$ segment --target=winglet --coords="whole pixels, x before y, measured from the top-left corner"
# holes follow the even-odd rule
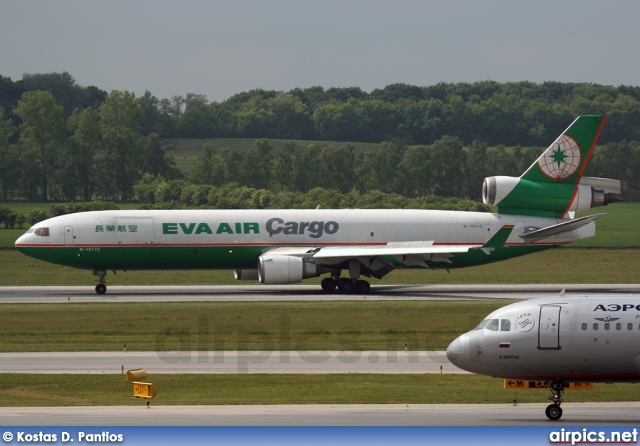
[[[492,248],[503,247],[506,241],[514,228],[514,224],[504,224],[498,232],[489,239],[481,248]]]

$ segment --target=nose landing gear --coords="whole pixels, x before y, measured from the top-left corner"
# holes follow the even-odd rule
[[[98,283],[95,287],[95,291],[96,293],[101,295],[106,293],[107,289],[106,284],[106,274],[107,274],[106,270],[95,270],[94,269],[93,274],[99,277]]]
[[[549,388],[552,395],[548,398],[553,402],[546,408],[545,412],[546,416],[551,420],[555,421],[560,419],[563,412],[560,405],[563,401],[561,397],[561,392],[564,391],[564,382],[555,380],[550,383]]]

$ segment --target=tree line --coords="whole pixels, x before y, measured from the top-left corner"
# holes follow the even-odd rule
[[[110,200],[125,200],[132,199],[133,186],[144,172],[171,178],[181,175],[170,156],[165,154],[159,136],[153,133],[146,135],[141,134],[142,111],[133,93],[114,91],[108,94],[97,110],[92,107],[74,109],[65,120],[63,106],[59,105],[51,92],[38,90],[23,93],[12,113],[21,119],[19,127],[15,127],[10,119],[4,119],[4,109],[0,105],[0,185],[3,201],[18,197],[28,201],[79,200],[89,201],[97,197]],[[9,142],[16,132],[19,136],[15,145]]]
[[[611,118],[601,137],[601,142],[639,139],[637,124],[640,120],[640,87],[620,85],[616,87],[590,83],[532,82],[526,81],[501,83],[487,80],[473,83],[441,83],[424,87],[398,83],[368,93],[357,87],[333,88],[325,89],[319,86],[293,89],[287,92],[257,89],[236,94],[221,102],[209,102],[205,95],[192,93],[160,100],[148,91],[138,99],[142,113],[140,128],[143,135],[158,134],[161,138],[232,137],[371,142],[399,140],[407,144],[430,144],[446,135],[459,137],[466,144],[476,139],[492,145],[546,145],[562,131],[577,116],[583,114],[607,114]],[[30,91],[50,91],[62,108],[65,120],[77,109],[91,108],[98,110],[109,94],[95,86],[80,87],[69,73],[25,74],[22,79],[14,82],[8,77],[0,76],[0,103],[17,128],[21,118],[13,112],[23,93]]]
[[[0,206],[0,224],[3,224],[6,229],[24,228],[25,223],[30,226],[51,217],[77,212],[104,210],[115,210],[120,208],[112,202],[92,201],[91,202],[73,203],[65,204],[57,203],[51,204],[49,211],[47,212],[41,209],[33,209],[24,214],[5,206]]]
[[[276,151],[267,139],[257,139],[252,147],[244,151],[227,149],[216,150],[210,144],[205,144],[199,157],[185,179],[169,179],[146,174],[134,188],[135,198],[142,202],[161,205],[223,208],[306,207],[369,207],[371,194],[376,194],[378,207],[389,208],[400,203],[396,198],[401,196],[404,204],[427,197],[426,203],[434,203],[435,197],[464,199],[473,202],[482,201],[482,186],[484,178],[495,175],[519,176],[538,158],[544,149],[540,147],[489,147],[486,143],[476,140],[467,145],[455,137],[445,136],[432,144],[407,146],[394,142],[384,142],[373,150],[359,152],[349,143],[319,147],[317,143],[287,141]],[[640,199],[640,143],[624,141],[620,143],[609,143],[595,150],[585,175],[612,178],[622,180],[624,199]],[[228,195],[245,196],[233,205],[229,204]],[[418,202],[411,202],[411,206],[422,207]],[[313,200],[308,200],[306,194],[312,193]]]
[[[105,92],[96,87],[79,87],[68,73],[24,75],[19,82],[0,76],[0,196],[5,200],[130,200],[162,196],[175,181],[217,188],[232,183],[255,190],[305,194],[317,188],[329,189],[341,194],[381,192],[411,198],[433,195],[479,200],[483,177],[494,175],[518,175],[581,113],[607,113],[609,119],[587,174],[622,179],[626,198],[639,199],[640,145],[636,125],[640,120],[640,87],[548,82],[538,84],[529,82],[501,83],[488,81],[419,87],[398,83],[367,93],[358,88],[306,88],[282,92],[255,90],[238,94],[222,102],[208,102],[205,96],[192,94],[159,100],[148,91],[140,98],[126,91]],[[183,175],[162,148],[163,137],[258,137],[252,149],[241,151],[204,146],[200,157],[191,171]],[[381,143],[375,151],[359,152],[346,142],[320,148],[317,144],[289,141],[275,151],[267,138],[371,142]],[[153,184],[165,192],[143,192]]]

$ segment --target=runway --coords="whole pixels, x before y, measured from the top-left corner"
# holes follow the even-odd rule
[[[443,351],[342,351],[189,351],[172,352],[159,351],[157,352],[90,352],[0,353],[0,373],[35,373],[108,374],[143,368],[150,374],[212,374],[231,373],[235,374],[254,373],[299,374],[314,373],[322,374],[335,373],[388,373],[393,374],[416,373],[467,373],[451,364]]]
[[[422,405],[391,404],[387,405],[287,405],[249,406],[161,406],[152,404],[148,410],[143,402],[136,406],[88,407],[0,407],[0,425],[9,426],[329,426],[527,426],[565,427],[572,425],[584,426],[637,425],[640,419],[640,403],[563,403],[563,418],[556,422],[549,421],[543,413],[547,403],[527,404],[456,404]]]
[[[138,406],[118,407],[0,407],[0,423],[4,425],[41,426],[136,426],[140,425],[205,426],[498,426],[638,425],[640,417],[640,403],[563,403],[564,414],[560,422],[550,422],[544,415],[545,404],[513,404],[369,405],[176,406],[152,405],[148,410],[142,400]],[[144,368],[150,373],[439,373],[441,365],[444,373],[464,373],[449,363],[443,352],[259,352],[203,351],[197,352],[102,352],[6,353],[0,354],[0,372],[21,373],[118,373],[128,369]],[[324,294],[317,285],[264,286],[257,285],[213,286],[131,287],[111,286],[106,295],[97,296],[92,287],[0,287],[0,303],[46,303],[89,302],[117,303],[132,302],[204,301],[309,301],[365,299],[374,300],[440,300],[444,299],[519,300],[556,295],[564,288],[566,294],[640,294],[640,284],[585,285],[581,284],[553,284],[548,285],[375,285],[367,296],[356,295]]]
[[[107,294],[97,295],[92,286],[58,286],[0,287],[0,303],[47,303],[90,302],[113,303],[136,302],[214,301],[346,301],[366,299],[371,300],[440,300],[444,299],[501,300],[518,300],[557,295],[564,289],[567,294],[640,294],[640,284],[543,284],[505,285],[379,285],[371,286],[371,291],[368,295],[350,294],[325,294],[318,285],[243,285],[220,286],[109,286]]]

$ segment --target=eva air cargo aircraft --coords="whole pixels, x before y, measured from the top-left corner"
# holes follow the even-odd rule
[[[574,219],[575,212],[606,204],[615,199],[610,194],[620,194],[620,183],[615,180],[584,177],[583,173],[606,120],[606,116],[581,116],[519,177],[494,176],[484,179],[483,198],[486,205],[497,206],[497,213],[415,210],[314,209],[304,210],[158,210],[85,212],[55,217],[36,224],[15,242],[15,247],[22,253],[47,262],[92,270],[100,279],[95,289],[98,294],[106,293],[105,278],[108,270],[195,269],[233,269],[237,280],[255,280],[267,284],[287,284],[326,274],[321,285],[325,292],[368,293],[371,285],[361,276],[379,279],[397,268],[449,269],[486,264],[533,253],[593,236],[595,232],[595,220],[605,214],[600,214]]]

